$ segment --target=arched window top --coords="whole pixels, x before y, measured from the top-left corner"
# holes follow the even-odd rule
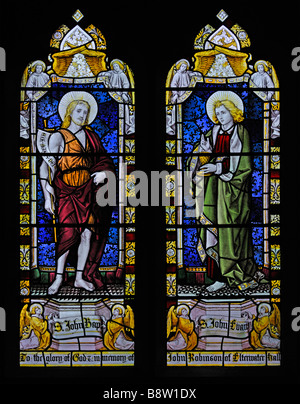
[[[100,30],[92,24],[85,26],[79,22],[84,17],[78,9],[73,17],[77,23],[72,28],[62,24],[53,34],[50,40],[51,53],[48,56],[47,60],[36,60],[29,63],[26,68],[23,75],[21,85],[23,87],[51,87],[52,83],[61,82],[69,85],[81,83],[86,84],[101,83],[108,88],[134,88],[134,81],[133,74],[129,66],[123,61],[119,59],[108,60],[106,53],[107,46],[105,37]],[[115,95],[116,101],[124,102],[124,98],[119,98]]]
[[[190,63],[187,59],[179,59],[172,67],[167,76],[166,87],[193,87],[199,82],[217,84],[244,82],[249,83],[253,87],[264,87],[263,83],[268,82],[267,86],[279,87],[278,79],[274,68],[270,62],[263,60],[252,63],[252,55],[249,50],[251,43],[250,39],[246,30],[237,23],[232,23],[228,18],[228,14],[222,9],[217,16],[221,23],[219,27],[214,27],[208,24],[199,31],[194,41],[194,48],[195,52]],[[260,68],[262,64],[265,72],[263,82],[259,82],[256,74]],[[185,97],[179,100],[184,101]],[[278,93],[274,95],[278,98]]]
[[[244,349],[254,365],[259,353],[265,362],[269,349],[279,350],[280,344],[280,216],[280,112],[279,81],[274,67],[270,61],[261,59],[254,60],[255,48],[250,50],[251,42],[246,30],[236,23],[232,23],[225,11],[221,10],[217,16],[220,22],[219,26],[205,25],[194,39],[194,54],[189,58],[178,58],[168,72],[166,82],[166,168],[170,173],[167,185],[172,191],[173,200],[166,208],[166,267],[167,299],[167,366],[182,365],[198,366],[204,360],[206,366],[245,366],[243,362],[232,360],[225,354],[229,349],[237,358]],[[267,341],[257,328],[262,318],[274,326],[275,334]],[[209,356],[210,350],[214,351],[215,356]],[[280,360],[276,358],[276,365],[280,365]]]
[[[85,24],[82,13],[78,10],[73,14],[74,26],[61,25],[53,34],[50,40],[51,50],[49,56],[41,55],[26,66],[21,82],[20,125],[20,290],[21,298],[20,334],[21,365],[48,365],[47,359],[35,360],[37,352],[50,349],[53,355],[61,355],[58,351],[67,350],[71,355],[64,355],[63,366],[76,366],[72,352],[89,351],[90,360],[96,366],[109,364],[112,359],[111,351],[122,350],[127,365],[134,365],[135,255],[135,207],[127,207],[122,198],[134,190],[135,146],[135,98],[133,73],[125,62],[117,58],[109,59],[106,53],[106,40],[97,26]],[[36,337],[35,332],[39,327],[44,329],[43,337]],[[121,324],[121,329],[114,330],[115,319]],[[71,329],[65,326],[66,322],[79,325]],[[84,295],[84,308],[81,302]]]

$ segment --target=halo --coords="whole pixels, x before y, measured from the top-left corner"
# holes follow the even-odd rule
[[[218,91],[214,93],[208,98],[208,99],[206,103],[206,110],[207,114],[211,121],[215,123],[213,120],[214,112],[214,103],[217,101],[221,101],[228,100],[234,103],[236,107],[240,109],[243,113],[244,107],[242,99],[235,93],[231,91]]]
[[[113,310],[118,309],[120,313],[120,309],[121,311],[120,315],[123,316],[124,316],[125,312],[125,308],[120,304],[116,304],[112,307],[111,311],[113,312]]]
[[[117,63],[123,71],[126,70],[125,63],[123,62],[119,59],[114,59],[110,62],[110,66],[112,69],[113,65],[113,64]]]
[[[266,303],[267,302],[263,302],[259,304],[257,308],[258,313],[262,307],[266,307],[268,310],[268,314],[270,314],[272,309],[271,308],[270,304]]]
[[[188,312],[189,314],[190,312],[190,308],[185,304],[180,304],[176,309],[176,313],[179,314],[180,309],[181,311],[185,308]]]
[[[175,64],[176,69],[178,70],[183,63],[187,65],[187,69],[189,69],[190,65],[189,61],[186,59],[182,59],[178,60]]]
[[[63,121],[65,117],[66,111],[68,106],[72,101],[79,100],[85,101],[90,105],[90,109],[89,118],[87,124],[89,124],[93,122],[96,117],[98,110],[98,106],[96,100],[90,93],[83,91],[73,91],[66,93],[61,99],[58,107],[58,111],[61,119]]]
[[[29,308],[29,312],[32,313],[34,309],[38,307],[40,308],[42,313],[43,313],[43,309],[44,310],[42,305],[38,303],[33,303]]]
[[[258,60],[254,65],[255,72],[256,71],[258,71],[258,65],[262,64],[264,67],[264,71],[268,71],[269,68],[267,62],[263,60]]]
[[[37,66],[35,65],[42,65],[43,69],[44,72],[46,68],[46,64],[41,60],[37,60],[35,61],[31,64],[31,71],[32,69],[33,68]]]

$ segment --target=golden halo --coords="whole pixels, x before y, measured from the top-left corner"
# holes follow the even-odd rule
[[[228,100],[234,103],[236,107],[240,109],[243,113],[244,107],[242,99],[235,93],[231,91],[218,91],[214,93],[208,98],[208,99],[206,103],[206,110],[207,114],[211,121],[215,123],[213,120],[214,112],[214,105],[216,101],[221,101]]]
[[[112,307],[111,311],[113,312],[116,309],[118,309],[121,316],[124,316],[125,312],[125,310],[124,306],[123,306],[120,304],[116,304]]]
[[[43,69],[43,73],[46,69],[46,64],[41,60],[37,60],[33,62],[30,67],[31,67],[32,72],[34,68],[34,72],[37,65],[41,65]]]
[[[175,66],[177,70],[178,70],[183,63],[187,65],[187,69],[189,69],[190,65],[189,61],[186,59],[181,59],[175,63]]]
[[[268,71],[269,68],[267,62],[263,60],[259,60],[254,64],[254,68],[257,73],[258,69],[258,65],[260,65],[260,64],[264,66],[264,70],[265,72]]]
[[[257,311],[260,312],[260,310],[263,306],[264,307],[267,309],[267,313],[270,314],[271,312],[271,308],[270,304],[263,302],[259,304],[257,308]]]
[[[58,108],[58,110],[59,114],[62,121],[64,120],[67,108],[69,104],[73,101],[75,101],[79,100],[87,102],[89,104],[90,108],[89,118],[87,124],[89,124],[93,122],[96,117],[98,110],[98,106],[96,100],[90,93],[83,91],[71,91],[67,93],[61,98]]]
[[[180,309],[182,313],[182,310],[185,309],[188,311],[188,315],[190,313],[190,309],[187,305],[183,304],[180,304],[176,309],[176,313],[179,314]]]
[[[124,71],[125,67],[125,63],[123,62],[119,59],[113,59],[110,63],[110,67],[113,68],[113,66],[115,63],[119,65],[122,70]]]
[[[41,309],[41,313],[43,313],[44,309],[42,305],[38,303],[33,303],[29,308],[29,312],[32,314],[34,310],[34,315],[35,313],[35,308],[39,308]]]

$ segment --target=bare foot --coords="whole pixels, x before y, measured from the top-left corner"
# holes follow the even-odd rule
[[[56,276],[55,280],[53,282],[48,289],[48,294],[51,295],[56,294],[58,291],[62,283],[62,276]]]
[[[219,290],[225,287],[226,285],[226,284],[222,282],[217,281],[215,282],[211,285],[206,288],[206,290],[210,292],[214,292]]]
[[[78,288],[82,288],[88,291],[93,291],[95,288],[93,284],[84,280],[82,278],[74,281],[74,286]]]

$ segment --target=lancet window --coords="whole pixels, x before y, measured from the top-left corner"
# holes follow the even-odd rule
[[[53,34],[50,41],[51,53],[28,63],[21,80],[20,115],[20,366],[75,366],[87,364],[93,366],[118,365],[134,365],[135,257],[135,208],[124,206],[123,199],[132,189],[131,173],[135,166],[135,101],[134,78],[131,68],[121,59],[109,59],[106,53],[107,46],[105,37],[97,27],[87,21],[79,9],[73,14],[73,26],[62,25]],[[114,190],[114,200],[107,204],[106,195],[108,187]],[[122,350],[121,356],[114,352]]]
[[[166,83],[166,168],[170,173],[167,189],[171,196],[170,205],[166,207],[166,238],[167,320],[167,366],[268,366],[280,364],[280,112],[279,80],[271,60],[255,60],[255,43],[250,53],[252,45],[246,30],[237,23],[232,23],[223,9],[217,16],[217,24],[208,24],[201,29],[194,41],[194,55],[189,59],[178,59],[168,72]]]

